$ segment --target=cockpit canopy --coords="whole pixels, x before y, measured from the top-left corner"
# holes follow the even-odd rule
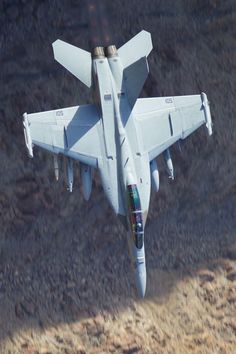
[[[136,184],[132,184],[127,186],[128,196],[129,218],[134,239],[135,244],[137,248],[141,249],[143,245],[144,233],[142,215],[141,204],[137,186]]]

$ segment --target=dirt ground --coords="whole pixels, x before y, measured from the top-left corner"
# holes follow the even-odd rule
[[[147,353],[215,353],[236,353],[236,129],[235,110],[236,78],[236,7],[234,0],[197,0],[95,1],[76,0],[46,1],[2,0],[0,4],[0,159],[1,163],[0,186],[0,354]],[[25,146],[22,125],[22,113],[53,109],[92,102],[87,89],[53,60],[51,43],[58,38],[87,50],[98,44],[114,43],[119,47],[142,29],[151,32],[154,48],[149,57],[150,74],[142,92],[142,97],[191,94],[206,92],[210,101],[214,135],[209,139],[204,127],[181,143],[182,154],[176,145],[171,149],[176,177],[174,183],[168,179],[162,157],[157,159],[160,170],[160,193],[152,195],[145,234],[147,273],[147,293],[144,300],[137,299],[126,239],[127,235],[110,208],[103,193],[98,173],[94,172],[93,191],[87,204],[82,197],[78,163],[75,169],[75,186],[72,195],[66,191],[65,160],[61,157],[60,166],[61,173],[59,181],[55,183],[52,155],[35,148],[34,159],[28,159]]]
[[[163,271],[153,270],[149,272],[148,293],[144,300],[130,299],[128,303],[122,306],[122,300],[117,296],[113,300],[113,308],[108,310],[99,309],[96,305],[85,312],[81,312],[79,301],[75,294],[76,282],[71,281],[67,287],[67,296],[61,303],[62,308],[59,315],[58,311],[49,317],[49,313],[44,313],[44,318],[37,316],[37,304],[24,300],[6,308],[2,311],[1,322],[1,334],[6,336],[1,340],[1,353],[43,354],[50,353],[197,353],[235,353],[236,343],[236,260],[220,259],[207,265],[203,265],[196,270],[188,271]],[[17,331],[13,331],[13,327],[18,327]],[[23,325],[27,318],[27,326]],[[44,304],[46,308],[47,299]]]

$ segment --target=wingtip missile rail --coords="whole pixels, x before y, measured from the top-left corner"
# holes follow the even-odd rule
[[[210,111],[209,102],[207,98],[207,95],[203,92],[202,91],[201,95],[203,107],[205,116],[206,126],[207,127],[209,136],[213,135],[212,134],[212,122],[211,115]]]
[[[29,122],[27,117],[27,113],[25,112],[23,115],[23,121],[24,133],[25,141],[28,152],[29,157],[33,158],[33,145],[31,136],[29,126]]]

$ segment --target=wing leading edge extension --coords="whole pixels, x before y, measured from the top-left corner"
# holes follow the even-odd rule
[[[102,158],[101,137],[101,128],[100,119],[95,105],[92,104],[88,105],[84,105],[30,114],[25,113],[23,116],[24,130],[26,144],[30,156],[33,157],[33,145],[36,145],[56,154],[61,153],[67,156],[78,160],[86,164],[94,167],[98,167],[98,160]]]
[[[143,145],[143,150],[149,154],[149,159],[151,161],[173,144],[180,139],[184,139],[188,136],[203,124],[205,123],[208,129],[209,135],[212,135],[212,123],[208,100],[204,92],[200,95],[152,98],[144,98],[138,99],[134,107],[133,112]]]

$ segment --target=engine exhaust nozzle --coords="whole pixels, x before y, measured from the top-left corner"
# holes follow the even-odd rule
[[[104,47],[99,46],[92,49],[92,58],[95,59],[101,59],[105,57],[104,48]]]
[[[118,56],[118,54],[117,49],[115,45],[110,45],[106,47],[105,48],[105,53],[106,57],[110,58]]]

